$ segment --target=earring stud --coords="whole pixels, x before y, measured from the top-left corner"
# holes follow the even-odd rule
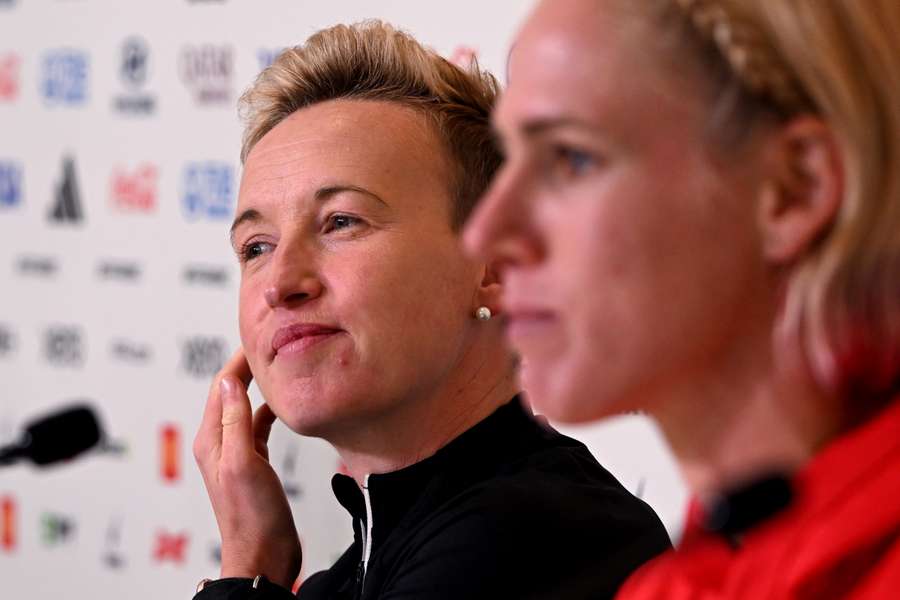
[[[480,306],[476,311],[476,318],[481,321],[486,321],[490,320],[492,316],[492,312],[489,308],[485,306]]]

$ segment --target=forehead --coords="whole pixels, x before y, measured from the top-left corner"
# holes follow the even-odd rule
[[[247,202],[247,189],[253,189],[253,199],[267,192],[302,193],[307,187],[311,189],[336,182],[360,185],[388,195],[419,186],[445,183],[442,147],[436,133],[423,115],[413,109],[391,102],[360,100],[331,100],[300,109],[285,119],[264,136],[248,155],[241,185],[241,205]]]
[[[564,116],[586,122],[593,121],[598,114],[633,107],[635,102],[646,101],[661,94],[672,95],[663,71],[650,48],[651,31],[646,21],[617,2],[594,0],[546,0],[540,4],[521,30],[510,55],[508,89],[495,115],[497,124],[503,129],[516,126],[521,118],[557,118]]]

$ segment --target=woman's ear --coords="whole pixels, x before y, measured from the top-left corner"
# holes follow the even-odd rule
[[[501,302],[503,289],[498,261],[492,261],[483,265],[481,271],[481,280],[479,286],[476,300],[479,306],[487,306],[495,316],[501,312]]]
[[[844,166],[839,146],[829,127],[821,119],[811,116],[801,116],[784,125],[766,142],[769,146],[764,167],[766,174],[757,213],[765,257],[771,262],[779,265],[790,264],[805,253],[817,239],[825,235],[833,224],[841,205],[844,192]]]

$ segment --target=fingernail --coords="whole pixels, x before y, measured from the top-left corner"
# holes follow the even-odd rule
[[[235,388],[234,383],[231,379],[227,377],[223,377],[220,381],[220,389],[221,393],[226,400],[233,398]]]

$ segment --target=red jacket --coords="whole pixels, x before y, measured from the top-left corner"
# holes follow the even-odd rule
[[[737,600],[900,600],[900,397],[877,416],[829,444],[794,479],[795,498],[789,508],[745,533],[737,546],[728,543],[723,537],[703,530],[694,519],[688,523],[682,545],[639,569],[620,590],[617,600]]]

